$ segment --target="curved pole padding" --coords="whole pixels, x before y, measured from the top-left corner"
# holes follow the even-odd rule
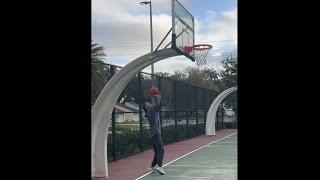
[[[113,109],[118,98],[123,90],[127,85],[136,75],[140,71],[151,64],[164,59],[171,57],[181,55],[172,49],[168,48],[169,49],[164,49],[154,52],[152,56],[150,53],[140,57],[134,60],[125,66],[111,78],[102,90],[99,95],[92,109],[91,119],[92,137],[91,136],[92,142],[91,148],[92,177],[101,177],[108,176],[108,170],[106,153],[105,149],[107,149],[107,144],[106,142],[108,135],[107,131],[111,123],[111,117]]]
[[[231,93],[238,90],[236,86],[231,88],[230,88],[224,91],[217,96],[214,100],[212,104],[211,104],[207,114],[206,125],[206,135],[216,135],[215,128],[216,115],[218,108],[221,103],[225,98],[227,96]]]

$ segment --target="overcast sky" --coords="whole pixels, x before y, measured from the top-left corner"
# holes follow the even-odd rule
[[[142,55],[150,52],[150,38],[149,5],[139,5],[140,0],[92,0],[92,40],[96,43],[100,44],[105,47],[107,58],[107,63],[123,66],[138,57]],[[210,44],[214,47],[210,52],[207,60],[208,64],[203,67],[209,67],[220,68],[223,57],[232,55],[234,58],[237,53],[237,0],[178,0],[195,18],[195,43],[205,43]],[[171,27],[171,0],[152,0],[153,22],[153,29],[154,49]],[[196,66],[196,63],[191,61],[183,56],[172,58],[155,63],[155,72],[167,72],[172,73],[178,70],[182,70],[188,67]],[[150,72],[150,66],[143,71]]]

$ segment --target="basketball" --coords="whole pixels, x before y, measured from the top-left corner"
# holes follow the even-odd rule
[[[154,96],[155,95],[159,95],[159,89],[156,87],[152,87],[149,92],[150,95]]]

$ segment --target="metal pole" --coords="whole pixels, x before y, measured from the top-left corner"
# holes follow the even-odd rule
[[[178,141],[177,136],[178,131],[177,128],[177,97],[176,86],[176,82],[174,79],[173,84],[174,91],[173,89],[174,96],[173,94],[174,111],[174,115],[175,129],[175,139],[176,143]]]
[[[221,120],[221,127],[220,125],[221,129],[224,129],[224,108],[222,105],[221,112],[222,117]]]
[[[176,35],[175,34],[175,1],[173,0],[171,0],[172,7],[171,11],[172,19],[172,34]]]
[[[196,105],[195,103],[196,115],[195,113],[196,117],[195,116],[196,119],[196,135],[198,135],[198,97],[197,90],[198,92],[198,87],[195,87],[195,93]]]
[[[189,110],[188,107],[189,109],[189,100],[188,96],[189,98],[188,93],[188,86],[189,85],[185,84],[185,88],[186,100],[186,135],[188,139],[189,137],[189,118],[188,114]]]
[[[140,130],[139,136],[140,134],[139,139],[139,144],[140,152],[143,152],[144,151],[143,140],[143,121],[142,114],[143,98],[143,91],[141,83],[141,72],[139,72],[138,75],[138,88],[139,94],[138,92],[139,96],[139,132]]]
[[[219,109],[216,114],[216,118],[215,125],[216,130],[218,130],[218,126],[219,114]]]
[[[115,109],[113,109],[112,114],[112,156],[113,160],[116,160],[117,159],[116,154],[116,136],[115,132],[116,134],[115,130],[116,126],[115,125]]]
[[[203,100],[204,114],[204,124],[206,124],[206,116],[207,112],[206,99],[206,91],[207,90],[203,89]],[[205,133],[205,128],[204,131]]]
[[[171,0],[172,8],[171,14],[172,16],[172,43],[171,43],[173,48],[176,48],[176,39],[175,24],[175,1],[173,0]],[[170,43],[165,47],[166,48]]]
[[[159,113],[160,122],[161,126],[161,133],[162,131],[163,124],[162,119],[162,106],[160,106]],[[158,77],[158,88],[160,92],[160,95],[162,90],[161,87],[161,77]]]
[[[153,35],[152,20],[152,2],[150,1],[143,1],[145,2],[140,2],[141,5],[144,5],[149,4],[150,12],[150,35],[151,39],[150,37],[151,41],[151,56],[153,56]],[[153,76],[154,72],[154,64],[151,64],[151,73]],[[154,78],[152,75],[152,86],[155,86]]]
[[[152,20],[152,3],[150,0],[150,28],[151,44],[151,55],[153,52],[153,35]],[[154,64],[151,64],[151,74],[153,75],[154,73]],[[152,86],[155,86],[154,77],[155,76],[152,76]]]
[[[116,126],[115,117],[115,108],[113,108],[112,115],[112,156],[113,160],[116,160],[117,159],[116,154],[116,134],[115,130]],[[115,71],[116,67],[114,66],[110,66],[110,73],[111,77],[115,75]]]

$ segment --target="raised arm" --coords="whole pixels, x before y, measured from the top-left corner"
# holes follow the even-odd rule
[[[155,102],[153,102],[153,105],[151,109],[149,110],[158,111],[160,110],[160,106],[161,104],[160,103],[161,99],[161,95],[157,95],[153,97],[155,97]]]

